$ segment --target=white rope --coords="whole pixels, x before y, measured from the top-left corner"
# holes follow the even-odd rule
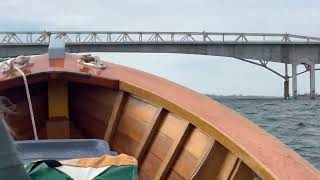
[[[28,102],[29,106],[29,108],[32,124],[34,136],[35,140],[38,140],[38,136],[35,122],[33,110],[30,94],[28,86],[28,84],[26,76],[22,70],[18,67],[15,64],[14,67],[21,75],[24,81],[25,88]]]

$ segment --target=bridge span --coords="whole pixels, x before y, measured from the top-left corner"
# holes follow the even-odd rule
[[[261,66],[269,70],[284,79],[284,97],[289,99],[289,79],[292,78],[292,94],[295,99],[297,96],[297,75],[310,71],[310,94],[311,98],[315,98],[315,68],[315,64],[320,64],[320,38],[316,37],[305,36],[289,34],[263,33],[236,33],[204,32],[130,32],[122,31],[120,32],[112,31],[40,31],[38,32],[0,32],[0,57],[4,58],[22,55],[28,55],[39,54],[47,52],[48,46],[52,39],[64,39],[66,43],[66,50],[73,53],[86,52],[129,52],[152,53],[175,53],[194,54],[218,56],[231,57],[247,62]],[[267,66],[269,61],[283,63],[285,64],[285,74],[283,75],[275,71]],[[302,64],[307,68],[302,72],[297,72],[297,65]],[[288,64],[292,64],[292,75],[288,76]]]

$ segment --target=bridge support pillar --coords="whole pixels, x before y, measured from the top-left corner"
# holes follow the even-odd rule
[[[297,91],[297,64],[292,64],[292,94],[294,99],[297,99],[298,94]]]
[[[285,79],[284,84],[284,99],[290,99],[289,88],[289,79]]]
[[[315,64],[310,64],[310,97],[311,99],[315,99]]]
[[[288,65],[286,62],[285,67],[285,75],[284,79],[285,77],[284,86],[284,99],[290,99],[289,88],[289,82],[288,69]]]

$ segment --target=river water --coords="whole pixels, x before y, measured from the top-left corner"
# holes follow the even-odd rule
[[[279,99],[271,100],[242,100],[218,99],[218,101],[231,108],[239,112],[246,117],[251,120],[259,126],[263,128],[279,139],[293,149],[317,168],[320,169],[320,100],[283,100]]]

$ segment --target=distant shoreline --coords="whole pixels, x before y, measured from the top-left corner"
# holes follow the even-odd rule
[[[263,96],[245,95],[229,95],[223,96],[225,95],[220,95],[204,94],[207,96],[213,99],[220,100],[281,100],[285,99],[283,97],[275,96]],[[303,95],[298,95],[298,100],[310,99],[310,96],[305,94]],[[316,95],[316,99],[320,99],[320,95]],[[293,99],[293,97],[290,98]]]

